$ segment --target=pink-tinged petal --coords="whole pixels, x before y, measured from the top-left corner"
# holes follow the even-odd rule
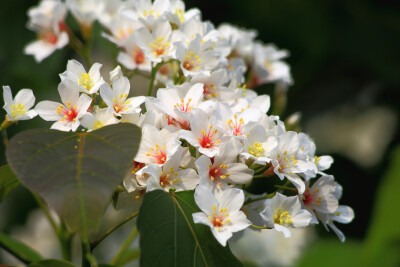
[[[41,101],[36,105],[35,110],[39,115],[41,118],[47,121],[56,121],[60,120],[63,116],[63,114],[58,113],[57,110],[60,106],[64,106],[60,104],[60,103],[52,101]]]
[[[71,106],[73,106],[77,104],[79,97],[79,86],[73,81],[67,78],[68,79],[65,79],[59,84],[58,89],[62,102],[67,106],[67,102],[69,102]]]

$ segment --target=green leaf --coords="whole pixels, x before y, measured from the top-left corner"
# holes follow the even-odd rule
[[[20,182],[12,171],[9,165],[5,165],[1,167],[0,168],[0,203],[15,189],[19,186]]]
[[[194,224],[192,217],[192,213],[199,211],[195,203],[193,195],[193,191],[188,191],[170,194],[160,190],[156,190],[149,193],[145,194],[142,206],[140,210],[138,221],[138,227],[140,234],[140,245],[141,251],[140,266],[144,267],[149,266],[213,266],[243,266],[233,255],[228,246],[224,247],[220,245],[212,234],[210,228],[201,224]]]
[[[27,264],[34,262],[39,261],[43,259],[41,255],[37,252],[23,243],[8,236],[2,233],[0,233],[0,247],[1,247],[10,253],[23,262]]]
[[[377,194],[374,210],[372,216],[372,222],[369,229],[362,254],[360,259],[362,264],[365,266],[369,263],[369,266],[400,266],[400,213],[399,211],[400,195],[398,191],[400,187],[400,147],[397,147],[392,153],[391,162],[383,178]],[[386,263],[382,265],[384,259]],[[387,255],[384,257],[381,255]]]
[[[28,266],[29,267],[75,267],[77,266],[69,262],[61,260],[53,259],[47,259],[49,260],[45,260],[33,263]]]
[[[88,229],[97,229],[98,222],[108,203],[114,190],[129,170],[138,148],[141,132],[139,128],[131,124],[119,124],[104,127],[96,131],[84,133],[71,133],[45,129],[36,129],[18,133],[9,143],[6,153],[9,164],[22,183],[45,199],[48,204],[53,207],[71,230],[79,232],[83,240],[87,240]]]

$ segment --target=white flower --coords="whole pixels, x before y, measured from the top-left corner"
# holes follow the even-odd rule
[[[256,124],[247,131],[246,135],[247,137],[244,141],[244,150],[242,154],[246,159],[250,159],[254,160],[254,163],[264,165],[271,161],[270,154],[272,150],[276,148],[277,144],[277,139],[273,136],[267,137],[267,132],[265,128],[260,124]]]
[[[119,120],[115,118],[113,113],[112,113],[106,108],[98,110],[95,114],[89,112],[85,113],[82,117],[80,122],[82,126],[90,130],[96,130],[104,126],[119,123]]]
[[[199,10],[195,8],[185,11],[185,5],[183,1],[181,0],[170,0],[169,7],[169,11],[165,12],[165,16],[167,17],[171,24],[178,28],[180,28],[181,24],[191,19],[191,18],[195,18],[200,19],[201,14]]]
[[[209,75],[212,70],[217,66],[218,62],[218,58],[215,51],[210,50],[206,51],[202,51],[201,48],[202,39],[200,35],[196,34],[195,38],[189,42],[187,46],[182,42],[175,42],[176,49],[176,53],[175,57],[181,62],[180,66],[185,76],[193,76],[198,73],[203,73]]]
[[[217,126],[218,125],[215,117],[213,116],[209,118],[208,117],[207,113],[200,109],[197,109],[191,112],[190,118],[190,122],[191,130],[181,130],[180,134],[180,138],[182,138],[189,142],[191,145],[197,148],[199,152],[209,157],[214,157],[219,151],[221,144],[221,142],[226,141],[226,138],[222,139],[223,135],[223,129]]]
[[[334,223],[335,221],[337,222],[346,224],[351,222],[354,218],[355,217],[353,209],[351,207],[344,205],[339,205],[336,211],[332,213],[326,214],[328,213],[316,213],[317,218],[318,218],[327,230],[328,230],[328,232],[330,227],[335,233],[337,235],[341,242],[345,242],[345,236],[342,231],[339,230]],[[336,189],[334,193],[335,197],[339,200],[341,198],[342,194],[342,188],[340,184],[336,183]]]
[[[181,142],[177,140],[169,127],[162,129],[161,131],[152,125],[144,125],[142,129],[142,138],[139,147],[138,151],[135,157],[135,161],[147,164],[152,163],[163,165],[172,155],[174,155],[180,146]]]
[[[127,69],[132,70],[137,69],[150,72],[151,68],[151,65],[149,60],[147,60],[144,52],[141,48],[137,46],[133,36],[130,36],[125,40],[124,45],[124,50],[119,53],[117,59],[117,61],[127,68]]]
[[[236,139],[234,139],[229,142],[222,143],[218,154],[214,157],[213,161],[208,157],[204,155],[200,156],[195,163],[200,177],[199,185],[203,184],[213,189],[213,191],[229,188],[227,183],[240,184],[247,184],[252,179],[254,171],[248,168],[245,164],[237,162],[237,157],[242,149],[242,144]]]
[[[38,39],[28,44],[24,49],[24,53],[28,55],[33,55],[37,63],[39,63],[50,55],[56,50],[62,48],[68,44],[69,40],[68,34],[60,27],[65,24],[62,24],[57,22],[50,27],[45,28],[39,25],[35,25],[30,28],[37,33]]]
[[[209,99],[217,98],[222,90],[227,90],[227,88],[223,86],[228,80],[226,70],[222,69],[220,69],[210,73],[212,74],[200,73],[198,74],[193,77],[190,82],[191,84],[202,83],[204,91],[203,92],[204,98]]]
[[[313,162],[303,159],[296,157],[298,150],[301,150],[297,132],[289,131],[284,133],[277,138],[279,144],[275,148],[270,154],[271,162],[274,168],[274,172],[282,179],[285,177],[293,183],[301,195],[305,189],[305,184],[297,174],[308,172],[317,172],[316,166]]]
[[[196,84],[191,86],[186,93],[175,89],[159,89],[157,92],[157,97],[153,103],[165,113],[167,114],[169,122],[168,124],[173,124],[183,129],[190,129],[190,115],[193,109],[197,108],[201,105],[201,101],[203,97],[203,84]]]
[[[169,191],[169,189],[173,188],[177,191],[189,190],[193,190],[198,183],[199,178],[196,172],[192,169],[181,169],[180,166],[182,160],[183,152],[182,146],[177,149],[177,150],[162,166],[152,163],[147,166],[137,173],[140,174],[147,173],[150,177],[147,181],[147,192],[159,189],[166,191]]]
[[[147,28],[143,28],[136,30],[133,34],[133,38],[136,44],[145,52],[146,58],[153,62],[161,62],[164,58],[168,58],[172,56],[174,49],[172,45],[174,38],[174,34],[172,34],[172,30],[169,21],[164,19],[161,19],[156,21],[153,28],[151,33]]]
[[[307,211],[301,209],[301,205],[299,200],[297,196],[287,197],[279,193],[278,193],[271,199],[266,199],[265,204],[266,208],[261,212],[261,216],[266,224],[266,226],[273,228],[278,231],[282,233],[286,238],[291,237],[291,233],[288,227],[293,228],[300,228],[308,226],[313,216]]]
[[[280,60],[288,56],[288,52],[285,50],[278,50],[274,45],[270,44],[265,46],[261,44],[257,43],[254,45],[253,66],[254,71],[253,76],[255,84],[253,85],[258,85],[263,83],[270,82],[282,81],[290,85],[293,82],[291,77],[289,65]]]
[[[75,60],[69,60],[67,64],[67,69],[64,73],[60,74],[61,80],[69,79],[78,84],[81,92],[88,94],[92,94],[96,93],[104,82],[103,78],[101,77],[100,70],[102,65],[98,63],[93,64],[88,73],[82,65],[82,64]]]
[[[13,99],[11,90],[9,86],[3,86],[3,92],[4,104],[3,108],[7,111],[7,115],[6,119],[10,121],[27,120],[34,118],[38,114],[33,110],[29,109],[34,105],[35,99],[34,95],[31,89],[23,89],[18,92],[14,99]]]
[[[142,28],[145,26],[140,23],[136,21],[121,14],[118,15],[120,16],[116,16],[110,23],[108,28],[111,33],[111,35],[110,35],[106,33],[102,33],[102,36],[106,38],[117,45],[121,47],[124,46],[125,43],[128,37],[131,37],[134,31],[140,28]]]
[[[313,220],[310,222],[315,224],[318,223],[317,219],[314,213],[332,213],[336,211],[338,207],[338,200],[335,195],[336,183],[332,175],[319,177],[319,179],[311,186],[311,188],[307,186],[303,194],[299,196],[302,202],[306,209],[310,211],[313,216]]]
[[[246,216],[240,209],[244,202],[244,194],[242,190],[234,188],[223,191],[220,194],[214,195],[209,188],[203,185],[200,185],[196,188],[194,196],[196,204],[203,211],[192,214],[194,222],[204,224],[210,227],[213,234],[217,240],[222,246],[226,246],[227,240],[231,238],[233,232],[241,231],[251,225],[251,221],[247,220]]]
[[[65,4],[59,0],[44,0],[40,1],[39,5],[29,9],[28,12],[29,19],[28,24],[28,28],[34,30],[39,28],[48,29],[53,27],[58,24],[60,27],[63,26],[65,18],[67,14],[67,10]]]
[[[100,89],[100,94],[103,100],[114,115],[119,116],[124,115],[122,114],[138,113],[141,111],[140,106],[145,100],[145,96],[141,96],[128,98],[129,93],[130,89],[130,85],[129,80],[125,77],[117,77],[112,81],[113,85],[112,89],[109,84],[103,83]]]
[[[55,129],[63,131],[76,131],[80,124],[80,120],[87,111],[91,104],[92,100],[90,97],[85,94],[79,95],[79,86],[74,82],[68,79],[66,79],[59,84],[58,89],[63,105],[57,102],[49,101],[41,101],[36,105],[35,110],[39,115],[43,119],[47,121],[56,121],[51,127],[51,129]]]

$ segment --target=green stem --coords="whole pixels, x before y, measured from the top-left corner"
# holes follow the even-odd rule
[[[278,189],[283,189],[292,191],[296,191],[297,193],[297,189],[295,188],[290,187],[286,186],[275,185],[275,187],[280,188]]]
[[[243,205],[243,206],[257,201],[271,198],[275,196],[276,192],[272,192],[274,193],[267,194],[267,195],[255,198],[250,198],[245,201]]]
[[[100,243],[109,235],[122,226],[129,221],[134,218],[139,214],[139,210],[131,214],[122,221],[116,225],[107,230],[105,234],[104,234],[99,238],[90,244],[91,251]]]
[[[171,63],[175,61],[179,62],[179,60],[175,59],[171,59],[167,61],[163,61],[159,63],[155,66],[152,66],[151,74],[150,78],[150,82],[147,94],[147,96],[151,96],[153,87],[154,86],[155,78],[156,74],[162,65]]]
[[[115,265],[120,259],[123,254],[129,247],[134,240],[138,233],[137,226],[135,226],[124,242],[122,246],[118,252],[112,259],[110,262],[111,265]]]
[[[259,226],[258,226],[251,224],[250,226],[257,229],[272,229],[270,227],[264,226],[263,227]]]

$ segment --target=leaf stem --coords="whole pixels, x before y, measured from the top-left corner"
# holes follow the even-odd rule
[[[104,234],[99,238],[90,244],[91,251],[93,251],[97,246],[100,243],[109,235],[129,221],[134,218],[139,214],[139,210],[131,214],[122,221],[116,225],[107,230],[105,234]]]
[[[138,230],[136,224],[133,229],[128,236],[117,253],[112,259],[110,262],[111,265],[116,265],[116,264],[120,259],[123,254],[129,247],[134,240],[138,233]]]

